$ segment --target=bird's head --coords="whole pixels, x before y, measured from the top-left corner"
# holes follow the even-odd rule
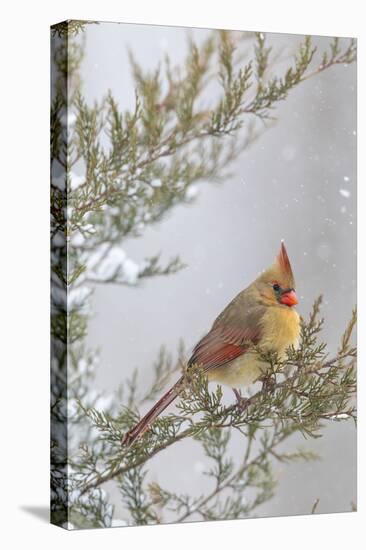
[[[291,266],[284,243],[282,241],[280,250],[273,265],[258,277],[255,283],[257,289],[263,302],[267,305],[275,305],[291,307],[297,304],[298,301],[295,290],[295,282]]]

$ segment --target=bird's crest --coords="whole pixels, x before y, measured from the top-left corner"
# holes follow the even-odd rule
[[[283,242],[281,242],[280,250],[277,256],[273,265],[269,269],[265,271],[261,278],[266,280],[270,279],[278,282],[284,286],[291,288],[295,288],[295,281],[290,262],[285,246]]]
[[[276,261],[284,275],[286,275],[286,279],[287,279],[292,282],[291,286],[290,283],[288,286],[294,287],[294,278],[290,262],[287,253],[285,246],[283,241],[282,240],[280,250],[277,256]]]

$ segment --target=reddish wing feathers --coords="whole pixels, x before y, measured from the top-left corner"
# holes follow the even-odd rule
[[[223,365],[244,354],[247,350],[251,343],[258,343],[260,335],[258,329],[251,329],[229,328],[219,327],[211,330],[205,337],[203,337],[193,350],[193,354],[188,363],[190,365],[195,364],[199,365],[206,371]]]
[[[244,354],[250,345],[259,341],[259,329],[248,329],[228,328],[220,326],[216,326],[204,337],[200,341],[194,348],[192,356],[189,361],[188,365],[198,364],[206,372],[211,369],[224,365],[239,356]],[[122,445],[130,445],[137,439],[142,436],[151,424],[159,415],[180,393],[180,386],[183,379],[179,379],[177,383],[168,391],[136,425],[123,436]]]
[[[188,365],[198,364],[206,372],[211,369],[224,365],[239,356],[245,353],[251,343],[258,343],[260,334],[258,329],[246,329],[230,328],[219,326],[215,326],[194,348],[192,356],[189,361]],[[180,393],[182,378],[177,381],[177,382],[152,408],[137,424],[122,437],[122,445],[130,445],[137,439],[142,436],[151,424],[159,415]]]

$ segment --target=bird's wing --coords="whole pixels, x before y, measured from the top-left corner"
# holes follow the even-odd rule
[[[212,369],[226,364],[247,351],[251,344],[255,344],[259,342],[260,338],[260,330],[258,326],[255,328],[243,328],[218,326],[212,328],[210,332],[200,340],[194,349],[188,365],[196,364],[201,366],[205,372]]]

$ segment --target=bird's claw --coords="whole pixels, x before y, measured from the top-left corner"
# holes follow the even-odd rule
[[[262,379],[262,391],[267,393],[271,393],[273,391],[275,384],[276,383],[274,379],[270,377],[267,377]]]
[[[246,409],[248,399],[242,396],[240,390],[238,390],[234,388],[233,391],[236,397],[238,407],[241,413],[242,412]]]

